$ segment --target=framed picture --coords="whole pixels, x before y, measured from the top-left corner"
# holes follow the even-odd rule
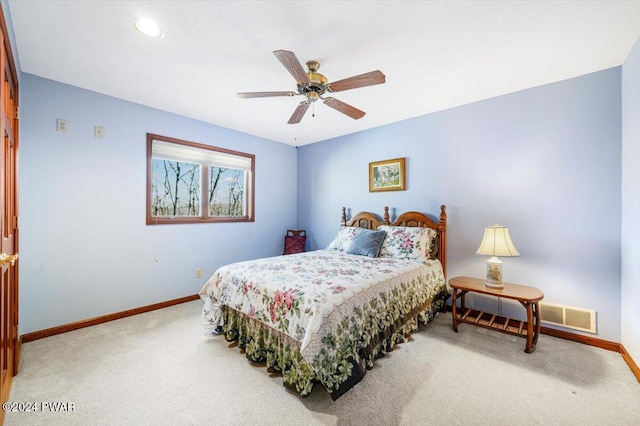
[[[405,161],[405,157],[369,163],[369,192],[392,191],[406,190]]]

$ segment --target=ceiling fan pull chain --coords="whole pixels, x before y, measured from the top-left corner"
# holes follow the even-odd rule
[[[312,106],[312,117],[315,117],[315,103],[313,103]]]

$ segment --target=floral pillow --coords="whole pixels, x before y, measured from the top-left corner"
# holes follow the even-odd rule
[[[355,234],[357,228],[353,227],[341,227],[337,235],[333,241],[327,246],[327,249],[335,250],[344,251],[346,252]]]
[[[327,247],[327,249],[338,250],[351,254],[362,255],[370,257],[378,257],[384,240],[387,234],[383,231],[378,231],[355,227],[342,227],[339,231],[336,237]]]
[[[377,228],[386,232],[387,236],[384,241],[381,248],[380,257],[389,257],[400,258],[424,262],[429,259],[431,243],[437,232],[431,228],[415,227],[385,226],[381,226]]]

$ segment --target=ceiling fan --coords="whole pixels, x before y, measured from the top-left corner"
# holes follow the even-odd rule
[[[250,98],[304,95],[305,99],[299,104],[290,118],[287,124],[296,124],[300,122],[310,105],[319,99],[328,106],[354,119],[362,118],[366,113],[333,97],[322,97],[326,92],[333,93],[341,91],[385,83],[385,75],[378,70],[329,83],[325,76],[317,72],[320,66],[319,62],[311,60],[306,62],[307,73],[293,52],[282,50],[272,52],[297,82],[297,91],[246,92],[238,93],[240,98]]]

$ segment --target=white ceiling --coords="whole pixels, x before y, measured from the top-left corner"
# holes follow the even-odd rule
[[[42,1],[8,0],[21,71],[291,145],[302,145],[324,140],[488,98],[621,65],[640,34],[640,1],[224,1]],[[286,124],[302,97],[239,99],[236,92],[296,90],[295,81],[271,52],[278,49],[294,51],[302,64],[311,58],[322,63],[319,71],[333,81],[378,69],[386,75],[386,84],[335,93],[334,97],[368,113],[356,121],[318,102],[297,125]],[[145,38],[134,29],[133,21],[140,16],[155,19],[166,35],[161,39]]]

